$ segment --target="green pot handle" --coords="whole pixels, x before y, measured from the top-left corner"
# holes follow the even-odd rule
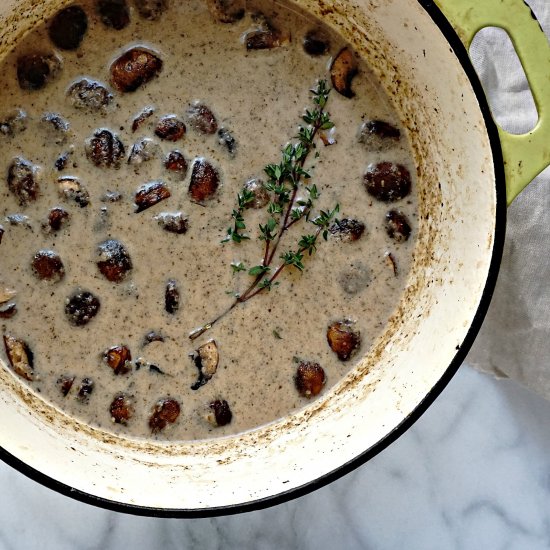
[[[500,137],[505,166],[507,197],[508,205],[543,170],[550,165],[550,43],[527,5],[521,0],[434,0],[453,26],[467,49],[478,31],[487,26],[501,27],[508,32],[521,61],[532,91],[539,116],[538,123],[532,131],[523,135],[513,135],[499,128]]]

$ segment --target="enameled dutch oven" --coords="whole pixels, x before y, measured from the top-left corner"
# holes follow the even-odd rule
[[[129,441],[90,428],[60,413],[18,383],[8,369],[0,368],[0,457],[26,475],[64,494],[103,507],[143,515],[186,517],[219,515],[261,508],[307,493],[338,478],[377,454],[413,424],[444,388],[463,360],[485,316],[496,279],[504,239],[506,206],[550,161],[550,48],[546,38],[523,0],[437,0],[437,4],[430,0],[291,0],[336,28],[374,67],[409,131],[417,163],[421,219],[413,269],[404,298],[385,332],[344,381],[305,409],[269,426],[226,439],[185,444]],[[510,136],[496,127],[465,49],[477,31],[488,24],[505,28],[512,38],[528,75],[540,117],[537,127],[525,136]],[[5,54],[22,35],[69,2],[62,0],[3,0],[0,4],[0,55]]]

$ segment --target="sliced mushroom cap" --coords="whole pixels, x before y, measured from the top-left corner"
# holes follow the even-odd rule
[[[88,206],[90,202],[90,197],[87,190],[77,178],[70,176],[66,176],[58,179],[58,184],[59,194],[64,198],[75,203],[82,208]]]
[[[9,190],[16,195],[21,206],[25,206],[31,202],[35,201],[38,197],[40,190],[38,179],[38,168],[23,157],[15,157],[12,161],[9,167],[8,172],[7,182]]]
[[[34,256],[31,263],[33,274],[39,279],[52,282],[58,282],[62,280],[65,274],[64,266],[60,256],[56,252],[49,250],[39,250]]]
[[[110,131],[106,129],[101,129],[96,131],[92,137],[86,143],[86,156],[95,166],[103,168],[120,168],[125,156],[125,147],[118,137]]]
[[[326,382],[326,377],[324,369],[317,363],[303,361],[299,363],[294,379],[296,389],[301,396],[309,398],[318,395],[321,391]]]
[[[220,184],[220,177],[218,172],[209,161],[201,158],[195,160],[193,165],[191,179],[188,192],[192,199],[196,202],[201,203],[212,198],[216,192]]]
[[[328,52],[330,45],[330,41],[327,35],[322,30],[316,29],[311,29],[305,35],[303,41],[303,47],[305,52],[312,56],[320,56],[325,54]]]
[[[48,29],[48,34],[54,45],[63,50],[76,50],[80,45],[88,28],[88,19],[86,14],[80,6],[73,5],[59,11],[53,18],[50,23]]]
[[[210,378],[216,373],[219,362],[219,354],[217,344],[213,339],[198,347],[197,352],[200,359],[202,373],[205,377]]]
[[[58,231],[64,227],[68,222],[70,218],[70,214],[64,209],[60,207],[55,207],[50,210],[48,215],[48,219],[45,228],[48,231]]]
[[[149,426],[152,432],[153,433],[157,433],[164,429],[169,423],[174,423],[179,416],[181,408],[179,403],[175,399],[169,398],[165,398],[158,401],[153,408],[153,413],[149,420]]]
[[[145,184],[138,188],[135,195],[134,201],[137,207],[135,211],[137,213],[141,212],[170,197],[171,193],[165,183],[160,181],[154,181]]]
[[[405,242],[409,239],[411,232],[411,228],[410,223],[406,216],[401,211],[395,210],[391,210],[386,215],[386,223],[385,225],[388,236],[399,243]]]
[[[71,85],[66,92],[70,103],[77,109],[93,112],[101,111],[111,104],[113,97],[112,93],[108,90],[106,86],[97,81],[86,78],[82,78]]]
[[[61,375],[57,380],[56,384],[63,396],[66,397],[70,391],[73,385],[76,376],[66,375]]]
[[[346,97],[352,99],[355,95],[352,89],[352,83],[353,79],[358,73],[358,69],[357,62],[353,53],[348,47],[344,47],[337,55],[334,59],[330,70],[332,83],[337,92]]]
[[[74,326],[83,326],[89,323],[98,313],[100,309],[100,300],[89,291],[76,291],[67,299],[65,307],[65,313],[69,322]]]
[[[133,92],[150,81],[158,75],[162,69],[163,61],[154,52],[138,47],[130,49],[114,61],[110,68],[111,78],[111,82],[115,89],[121,92]]]
[[[206,135],[213,135],[218,130],[218,124],[215,116],[209,107],[202,103],[197,101],[188,107],[186,111],[186,119],[193,130]]]
[[[335,221],[329,228],[330,233],[335,237],[343,242],[352,242],[361,238],[365,230],[365,224],[357,220],[345,218],[344,219]]]
[[[165,292],[165,308],[166,312],[173,315],[178,311],[180,304],[180,294],[177,283],[174,279],[169,279],[166,285]]]
[[[246,182],[243,189],[253,194],[254,197],[253,200],[246,204],[246,208],[260,209],[264,208],[268,204],[270,200],[270,196],[268,191],[265,186],[264,182],[260,179],[256,178],[251,178]]]
[[[29,381],[33,381],[35,377],[33,366],[34,357],[30,348],[26,342],[9,334],[4,334],[3,337],[5,349],[9,364],[17,375]]]
[[[364,144],[370,149],[375,150],[384,150],[393,145],[399,141],[401,133],[399,129],[387,122],[379,120],[368,120],[361,125],[359,133],[359,141]]]
[[[174,142],[182,139],[186,132],[186,127],[183,121],[182,121],[172,114],[161,118],[158,122],[155,128],[155,135],[163,140]]]
[[[0,305],[5,303],[13,299],[17,295],[17,291],[13,289],[6,287],[0,286]]]
[[[97,265],[101,273],[108,281],[119,283],[125,279],[133,267],[132,261],[126,247],[120,241],[113,239],[109,239],[100,243],[97,248],[98,258]]]
[[[109,410],[113,422],[121,424],[126,424],[132,417],[134,413],[134,409],[131,401],[129,397],[122,393],[115,396],[115,397],[110,405]]]
[[[135,143],[132,148],[127,162],[137,168],[142,164],[161,157],[162,151],[160,145],[151,139],[149,138],[142,138]]]
[[[180,151],[175,150],[170,152],[166,157],[164,161],[164,166],[166,170],[172,174],[176,175],[180,179],[184,179],[187,173],[188,169],[188,165],[187,161],[184,156]]]
[[[354,323],[348,320],[333,322],[327,329],[327,340],[330,347],[337,355],[341,361],[347,361],[354,355],[361,345],[361,337],[360,332],[354,329]]]
[[[52,80],[57,76],[61,69],[61,61],[56,55],[52,54],[37,53],[22,56],[17,59],[17,77],[20,88],[24,90],[38,90],[43,88]]]
[[[155,110],[154,108],[149,106],[150,107],[146,107],[133,119],[131,128],[132,132],[136,132],[139,128],[143,124],[154,114]]]
[[[206,417],[208,422],[215,427],[221,427],[226,425],[230,423],[232,419],[232,412],[227,401],[225,400],[217,400],[210,402],[208,406],[210,410]]]
[[[404,166],[390,162],[383,162],[376,164],[370,164],[364,176],[364,184],[368,193],[378,200],[385,202],[394,202],[402,199],[410,194],[412,185],[410,173]]]
[[[87,403],[91,394],[92,394],[95,386],[94,381],[88,377],[84,378],[79,386],[76,398],[83,403]]]
[[[130,24],[130,12],[126,0],[98,0],[96,7],[98,13],[103,24],[116,30],[121,30]]]
[[[0,304],[0,319],[10,319],[14,317],[17,313],[17,306],[15,302],[9,302],[5,304]]]
[[[132,361],[131,353],[128,347],[124,345],[117,345],[105,350],[102,357],[103,362],[112,369],[115,375],[123,375],[129,373],[132,368],[131,359]]]
[[[158,222],[158,223],[161,228],[170,233],[179,234],[184,234],[188,231],[189,224],[187,216],[181,212],[172,213],[164,212],[153,218]]]

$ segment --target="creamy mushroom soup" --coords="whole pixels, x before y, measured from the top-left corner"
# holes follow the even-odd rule
[[[0,322],[4,343],[0,352],[5,367],[54,406],[85,423],[128,437],[188,440],[224,436],[263,425],[303,407],[337,383],[372,345],[400,301],[411,263],[417,224],[414,162],[403,126],[365,62],[319,21],[277,2],[242,3],[221,0],[176,2],[105,0],[73,4],[24,38],[1,66],[0,159],[4,176],[0,188]]]

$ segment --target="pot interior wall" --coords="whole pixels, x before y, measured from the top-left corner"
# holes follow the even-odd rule
[[[3,422],[0,445],[12,455],[51,478],[76,489],[112,501],[149,507],[194,510],[248,503],[291,490],[326,475],[378,443],[403,422],[443,376],[469,330],[486,285],[494,243],[496,199],[492,153],[481,111],[469,82],[445,38],[416,0],[367,0],[333,1],[293,0],[337,29],[371,62],[407,125],[418,164],[421,222],[413,269],[403,301],[383,336],[344,381],[310,407],[276,424],[229,439],[180,445],[123,440],[74,422],[22,387],[7,369],[0,369],[0,412]],[[67,2],[9,1],[0,4],[0,54],[7,52],[21,35]]]

